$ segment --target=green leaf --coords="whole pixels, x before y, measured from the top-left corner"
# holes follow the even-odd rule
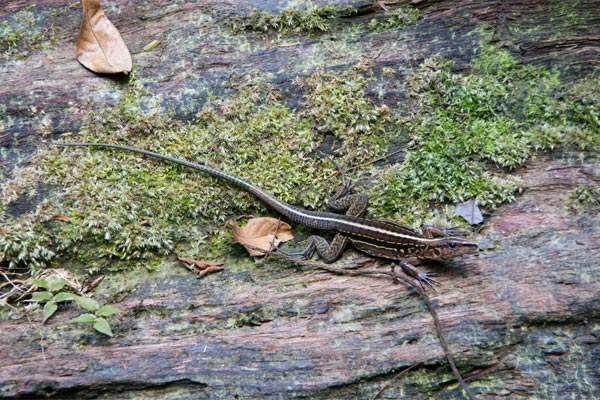
[[[52,292],[56,292],[60,290],[66,285],[66,281],[62,278],[58,277],[53,277],[48,280],[48,288],[47,286],[48,291]]]
[[[64,292],[58,292],[54,297],[54,301],[58,302],[69,301],[67,300],[72,300],[74,295],[70,293]]]
[[[97,317],[95,321],[93,326],[98,332],[102,333],[111,337],[113,336],[110,326],[106,319],[105,319],[101,317]]]
[[[48,287],[48,283],[46,280],[38,279],[33,279],[33,282],[36,286],[47,289]]]
[[[75,318],[72,319],[68,322],[73,323],[90,323],[95,322],[96,318],[97,317],[93,314],[89,313],[84,313]]]
[[[73,295],[73,299],[78,305],[87,310],[91,311],[95,311],[99,309],[99,303],[94,300],[93,299],[81,296]]]
[[[38,292],[34,293],[33,294],[31,298],[32,301],[47,301],[52,299],[52,294],[46,291],[42,292]]]
[[[120,309],[112,306],[106,305],[108,306],[102,306],[96,313],[97,316],[104,317],[109,316],[123,312]]]
[[[56,311],[58,307],[55,301],[51,300],[46,303],[43,309],[43,323],[45,323]]]

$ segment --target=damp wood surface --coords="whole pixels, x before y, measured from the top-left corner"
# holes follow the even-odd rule
[[[199,281],[176,262],[154,274],[141,270],[143,277],[116,306],[124,310],[125,319],[113,326],[115,338],[70,329],[64,322],[78,315],[76,307],[67,306],[44,326],[39,314],[15,320],[0,320],[0,397],[49,398],[381,398],[464,398],[447,364],[425,305],[413,290],[385,279],[340,276],[279,263],[261,263],[249,270],[226,268]],[[565,208],[568,191],[582,185],[599,186],[600,165],[593,163],[572,165],[552,153],[534,158],[516,172],[523,178],[524,191],[514,203],[502,206],[486,217],[479,255],[440,265],[425,265],[443,285],[431,294],[457,365],[474,393],[481,398],[600,398],[600,282],[600,216],[569,213]],[[220,37],[224,18],[250,13],[254,6],[275,13],[287,6],[286,2],[223,1],[157,2],[110,1],[103,5],[112,22],[118,27],[133,54],[135,74],[182,120],[191,118],[207,99],[207,93],[227,94],[227,80],[258,68],[285,93],[294,77],[306,75],[317,66],[343,68],[367,57],[375,60],[376,69],[404,63],[413,67],[436,53],[453,60],[459,72],[472,54],[477,38],[469,34],[482,21],[495,28],[515,57],[524,64],[558,66],[573,80],[600,65],[600,1],[587,0],[557,7],[542,1],[412,1],[424,14],[418,23],[393,32],[373,33],[355,38],[351,47],[314,40],[267,42],[260,35],[250,37],[244,45]],[[46,47],[28,51],[24,58],[0,58],[0,112],[3,116],[0,139],[5,166],[25,162],[36,146],[30,140],[78,131],[82,119],[78,111],[87,102],[116,102],[115,88],[121,83],[86,71],[73,57],[80,9],[60,0],[42,2],[7,0],[0,11],[2,21],[30,5],[32,14],[47,16],[54,9],[64,10],[46,22],[61,27]],[[361,12],[344,20],[345,25],[372,18],[372,2],[351,2]],[[383,94],[385,103],[404,101],[400,85]],[[149,53],[141,50],[157,38],[162,42]],[[349,250],[347,257],[364,257]],[[105,281],[125,279],[110,275]],[[405,78],[400,71],[394,79]]]

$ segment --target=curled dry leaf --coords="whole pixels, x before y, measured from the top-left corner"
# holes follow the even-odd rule
[[[87,68],[97,73],[126,73],[132,71],[132,60],[131,55],[118,30],[107,18],[98,0],[82,0],[83,10],[83,17],[78,36],[76,49],[78,61]]]
[[[81,292],[85,294],[86,293],[93,291],[102,281],[104,279],[104,275],[102,275],[91,279],[89,279],[85,281],[82,289]]]
[[[177,257],[177,260],[185,264],[188,269],[193,272],[197,279],[201,278],[211,273],[220,271],[224,269],[223,263],[213,262],[209,262],[202,260],[196,260],[191,258]]]
[[[261,256],[265,254],[251,247],[253,247],[269,251],[273,250],[281,243],[293,239],[290,225],[275,218],[269,217],[250,218],[245,226],[241,228],[233,219],[227,222],[232,227],[233,233],[234,241],[243,245],[247,250],[251,256]]]

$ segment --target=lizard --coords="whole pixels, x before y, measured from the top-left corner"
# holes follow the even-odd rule
[[[358,250],[375,257],[398,261],[401,268],[406,274],[431,287],[438,282],[433,279],[431,274],[418,271],[413,265],[424,260],[446,260],[460,255],[475,252],[479,245],[474,241],[456,235],[456,230],[424,225],[420,230],[389,221],[363,218],[368,204],[368,197],[363,194],[349,194],[351,187],[342,175],[342,187],[327,200],[327,205],[335,211],[346,211],[345,215],[332,212],[314,211],[294,206],[243,179],[211,167],[146,150],[123,145],[107,143],[60,143],[43,141],[40,143],[65,147],[96,147],[114,149],[131,152],[160,160],[174,163],[203,172],[213,177],[227,182],[232,185],[253,195],[280,214],[292,221],[319,230],[334,231],[335,235],[330,242],[318,235],[311,235],[306,241],[306,247],[295,255],[309,259],[315,252],[325,263],[332,263],[339,258],[349,243]]]

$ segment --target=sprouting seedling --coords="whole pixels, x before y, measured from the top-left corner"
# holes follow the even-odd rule
[[[43,324],[57,311],[59,302],[67,301],[72,299],[72,293],[62,292],[61,291],[66,284],[66,280],[60,277],[53,277],[46,279],[33,279],[34,284],[41,288],[46,289],[46,291],[35,292],[30,300],[40,302],[45,302],[43,310]]]
[[[100,306],[97,301],[89,298],[78,296],[74,296],[74,301],[77,302],[80,306],[89,311],[93,311],[93,313],[84,313],[75,318],[72,319],[68,322],[75,323],[92,323],[95,330],[108,336],[113,336],[110,325],[105,318],[121,312],[121,310],[110,305]]]
[[[90,312],[82,314],[77,317],[70,320],[69,322],[76,323],[93,323],[93,327],[99,332],[112,337],[112,331],[109,323],[105,318],[121,312],[121,310],[115,307],[107,305],[101,306],[96,300],[86,297],[67,292],[60,291],[65,287],[67,282],[61,277],[52,277],[46,280],[42,279],[34,279],[34,285],[47,290],[34,293],[31,299],[32,301],[45,302],[43,309],[43,324],[58,310],[58,303],[68,301],[74,301],[81,307]]]

